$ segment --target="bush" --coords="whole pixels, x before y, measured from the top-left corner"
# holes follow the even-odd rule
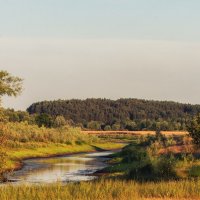
[[[130,166],[127,175],[129,179],[130,178],[140,180],[168,180],[172,178],[177,178],[177,176],[175,170],[176,160],[173,155],[159,155],[158,150],[162,147],[161,142],[156,141],[153,143],[151,143],[150,147],[145,147],[138,145],[131,144],[125,147],[122,151],[118,156],[120,156],[123,158],[122,161],[124,163],[128,163],[131,167]],[[151,141],[152,140],[149,136],[148,140],[149,142],[149,137]]]
[[[147,160],[140,162],[140,164],[139,165],[135,165],[132,169],[129,170],[128,174],[128,178],[134,179],[142,181],[143,180],[166,180],[178,178],[177,177],[175,170],[175,159],[171,157],[172,158],[168,158],[162,156],[158,158],[153,160]]]
[[[200,114],[197,115],[197,116],[193,118],[193,119],[190,123],[187,128],[189,133],[193,140],[193,143],[198,146],[200,146]]]
[[[158,162],[155,164],[154,169],[155,167],[155,172],[156,176],[161,178],[162,179],[167,179],[176,178],[177,176],[176,177],[175,167],[176,161],[174,157],[174,156],[171,155],[170,157],[166,156],[161,156],[158,158]]]
[[[146,150],[136,146],[132,145],[129,145],[123,149],[121,153],[121,155],[123,158],[123,162],[127,162],[129,163],[135,161],[141,162],[149,159],[148,154]]]
[[[189,170],[189,175],[192,177],[200,177],[200,166],[196,165],[197,166],[192,166]]]
[[[154,169],[152,164],[151,163],[147,163],[146,165],[133,168],[130,170],[129,170],[128,174],[128,178],[142,181],[145,180],[152,180],[154,176]]]

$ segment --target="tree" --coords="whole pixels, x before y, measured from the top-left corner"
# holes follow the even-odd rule
[[[119,123],[116,123],[112,125],[112,130],[119,131],[121,127]]]
[[[37,116],[36,116],[35,120],[38,126],[40,127],[44,126],[48,128],[51,128],[53,124],[53,121],[51,116],[45,113],[41,114]]]
[[[17,77],[13,76],[7,72],[5,71],[0,71],[0,104],[1,106],[1,100],[2,96],[6,95],[11,96],[16,96],[21,93],[22,87],[22,79],[21,79]],[[5,120],[5,116],[2,108],[0,107],[0,122],[4,122]]]
[[[0,71],[0,104],[1,106],[1,98],[5,95],[12,96],[16,96],[21,93],[22,89],[22,79],[14,76],[5,71]],[[6,137],[4,134],[4,125],[5,124],[1,123],[0,130],[0,175],[1,175],[3,171],[6,164],[6,160],[7,156],[5,149],[3,148],[6,141]],[[0,107],[0,121],[3,122],[5,121],[5,116],[2,108]]]
[[[125,129],[126,129],[130,131],[132,131],[136,130],[137,126],[137,125],[134,121],[128,120],[126,121],[125,121],[124,125]]]
[[[0,98],[5,95],[12,96],[16,96],[20,94],[22,90],[22,79],[18,77],[13,76],[9,73],[6,71],[0,71]]]
[[[197,116],[193,118],[187,127],[187,129],[189,133],[189,134],[192,138],[193,139],[193,143],[199,147],[200,147],[200,114],[197,115]]]
[[[111,126],[110,125],[106,125],[104,128],[104,131],[110,131],[111,130]]]
[[[64,117],[62,116],[57,116],[55,120],[54,121],[54,127],[58,128],[62,127],[66,125],[66,121]]]
[[[87,128],[93,130],[101,130],[101,123],[97,121],[91,121],[87,124]]]

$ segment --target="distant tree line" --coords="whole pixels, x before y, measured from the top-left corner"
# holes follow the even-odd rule
[[[85,129],[96,130],[186,130],[187,122],[189,120],[195,115],[200,112],[200,105],[183,104],[174,102],[162,101],[152,101],[136,99],[121,99],[117,100],[101,99],[95,99],[77,100],[68,100],[46,101],[32,104],[27,110],[30,115],[35,115],[36,122],[39,126],[44,125],[48,127],[55,126],[56,123],[59,124],[67,123],[71,125],[79,126]]]
[[[71,124],[70,120],[69,122],[65,120],[66,119],[62,116],[57,116],[53,117],[49,115],[44,113],[42,114],[31,114],[31,116],[28,112],[24,111],[16,111],[13,109],[7,109],[1,108],[0,111],[0,122],[26,122],[30,125],[32,125],[36,124],[40,127],[45,126],[43,127],[52,128],[57,128],[62,127],[66,125],[70,125]]]

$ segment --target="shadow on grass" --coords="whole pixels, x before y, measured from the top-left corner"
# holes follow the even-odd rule
[[[103,151],[108,151],[105,149],[103,149],[94,145],[91,145],[91,148],[92,146],[95,150],[96,151],[102,152]]]

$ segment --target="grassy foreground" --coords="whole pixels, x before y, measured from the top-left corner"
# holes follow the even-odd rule
[[[46,199],[51,200],[115,200],[124,200],[157,199],[192,199],[190,200],[200,199],[200,180],[196,181],[192,180],[175,181],[154,183],[152,182],[143,183],[139,183],[131,181],[113,180],[101,180],[97,181],[85,182],[77,183],[73,183],[65,185],[58,183],[53,184],[49,185],[32,185],[15,186],[9,185],[0,187],[0,200],[17,200],[15,199],[23,200],[42,200]]]

